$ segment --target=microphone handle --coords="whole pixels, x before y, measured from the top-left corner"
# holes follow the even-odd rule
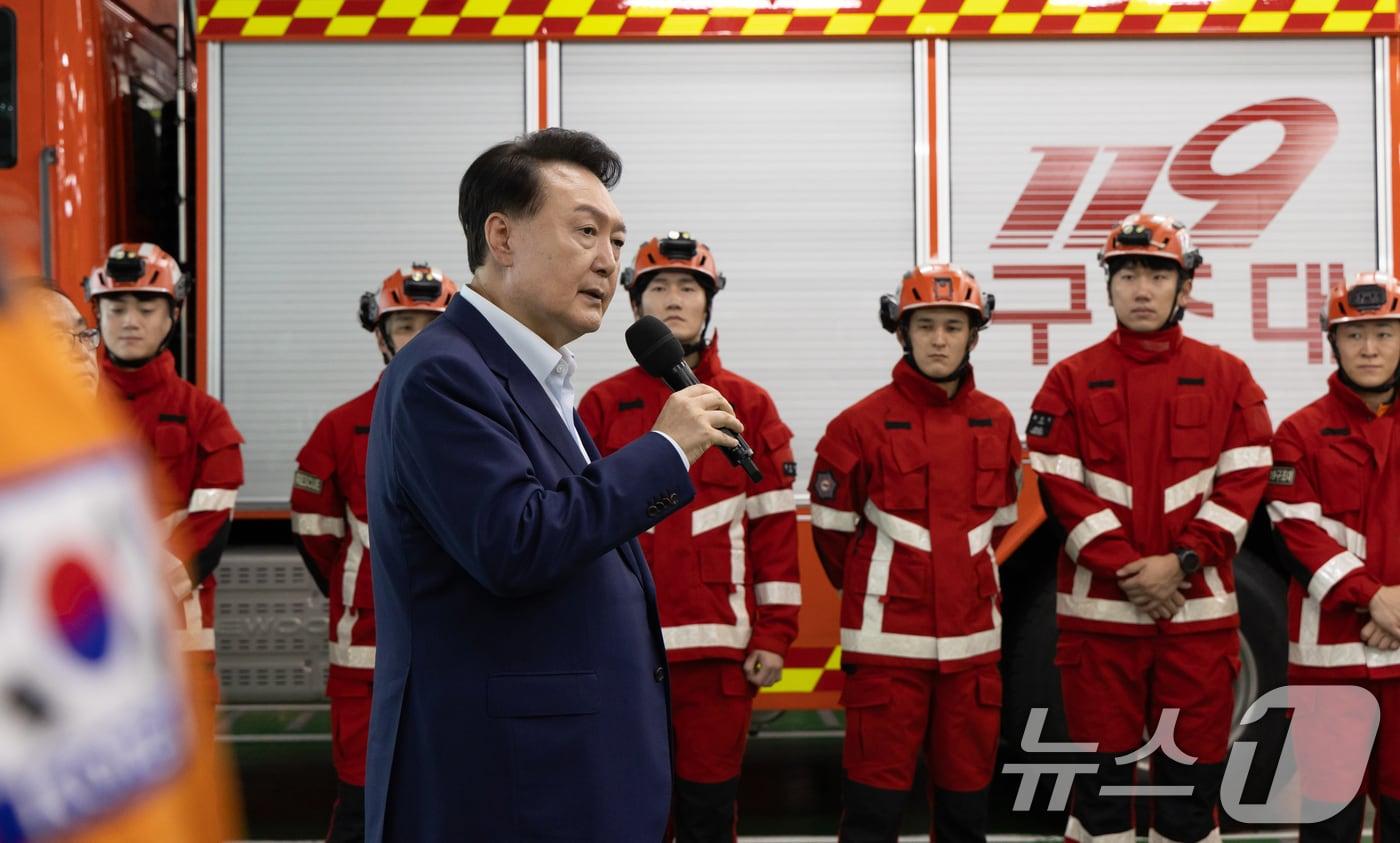
[[[753,483],[761,482],[763,475],[753,461],[753,450],[743,438],[741,434],[727,428],[721,429],[737,440],[737,447],[719,446],[732,464],[743,469]],[[675,392],[700,383],[689,366],[683,360],[664,374],[663,381]]]

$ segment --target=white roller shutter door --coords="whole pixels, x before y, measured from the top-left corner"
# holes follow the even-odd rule
[[[296,454],[323,413],[370,387],[382,366],[375,343],[355,319],[359,293],[373,289],[396,267],[427,259],[461,283],[468,279],[465,241],[456,221],[456,185],[467,165],[488,146],[524,131],[524,51],[520,44],[232,44],[222,46],[222,160],[221,325],[222,397],[247,441],[244,451],[247,481],[239,499],[240,508],[285,507]]]
[[[1193,228],[1212,277],[1197,281],[1196,295],[1212,312],[1187,314],[1186,333],[1244,358],[1267,393],[1274,424],[1321,394],[1333,364],[1317,327],[1317,309],[1327,278],[1376,267],[1377,246],[1373,47],[1366,39],[1184,40],[956,42],[949,46],[949,117],[952,206],[951,257],[974,271],[998,297],[998,317],[975,353],[979,385],[1008,404],[1020,425],[1051,364],[1105,337],[1116,324],[1095,257],[1111,218],[1139,208],[1173,215]],[[1081,272],[1077,306],[1067,275]]]
[[[799,488],[805,487],[817,440],[834,414],[886,382],[899,353],[895,341],[878,326],[877,302],[915,261],[913,58],[908,42],[825,43],[565,44],[561,47],[560,124],[596,133],[621,154],[625,172],[614,196],[630,229],[624,259],[630,263],[640,242],[669,230],[686,230],[710,245],[728,281],[714,311],[724,365],[770,390],[784,419],[794,429]],[[633,365],[622,335],[633,318],[621,288],[599,332],[577,341],[579,395],[592,384]]]

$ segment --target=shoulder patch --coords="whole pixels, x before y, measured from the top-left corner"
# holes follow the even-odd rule
[[[369,425],[356,425],[354,428],[354,435],[367,435],[370,433],[371,429]]]
[[[1286,465],[1278,464],[1273,466],[1270,472],[1268,482],[1272,485],[1290,486],[1294,485],[1296,474],[1296,467],[1291,465]]]
[[[837,482],[832,472],[828,471],[820,471],[814,476],[812,485],[813,491],[817,498],[824,500],[830,500],[834,498],[837,488]]]
[[[912,428],[912,423],[908,421],[892,420],[887,420],[883,423],[886,430],[908,430]]]
[[[318,495],[322,493],[324,484],[322,479],[302,469],[299,469],[295,472],[293,484],[294,488],[300,489],[309,493]]]
[[[643,399],[638,398],[634,400],[619,402],[618,407],[618,411],[625,411],[637,409],[643,409],[645,405]]]
[[[1032,413],[1026,429],[1026,435],[1031,436],[1044,437],[1050,434],[1055,418],[1052,414],[1038,411]]]
[[[968,423],[969,427],[994,427],[992,418],[969,418]]]
[[[795,478],[797,475],[797,463],[794,461],[787,461],[782,464],[782,473],[786,476]]]

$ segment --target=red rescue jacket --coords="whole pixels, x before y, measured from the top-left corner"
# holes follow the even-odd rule
[[[1034,401],[1026,435],[1033,468],[1039,473],[1046,507],[1068,533],[1059,563],[1058,614],[1061,628],[1134,635],[1192,632],[1238,627],[1238,613],[1232,562],[1243,540],[1269,474],[1271,429],[1263,392],[1241,360],[1219,349],[1185,337],[1179,325],[1151,334],[1136,334],[1120,327],[1107,339],[1056,364]],[[1155,621],[1131,603],[1117,583],[1116,571],[1144,556],[1170,553],[1180,546],[1198,553],[1204,567],[1191,577],[1185,606],[1168,621]]]
[[[843,663],[929,668],[948,672],[997,661],[1000,649],[999,581],[993,547],[1016,518],[1021,447],[1012,415],[1001,402],[977,390],[970,368],[953,398],[902,358],[893,368],[893,381],[836,416],[817,445],[817,457],[810,485],[814,542],[829,579],[841,592],[841,642]]]
[[[317,583],[329,598],[329,695],[367,695],[375,663],[375,629],[365,477],[367,450],[373,405],[378,386],[326,413],[299,454],[291,493],[292,527],[297,547]]]
[[[236,495],[244,480],[240,443],[244,441],[222,404],[176,374],[172,353],[165,351],[139,369],[124,369],[102,355],[103,386],[128,405],[129,412],[153,450],[166,482],[159,485],[157,505],[168,535],[172,569],[181,565],[198,585],[182,605],[183,625],[179,638],[184,650],[215,651],[214,622],[215,570],[227,542]]]
[[[710,448],[689,470],[696,492],[694,501],[639,538],[655,582],[664,642],[670,662],[714,658],[741,660],[752,650],[762,649],[785,657],[796,635],[801,601],[793,485],[796,469],[791,447],[792,432],[782,421],[769,394],[758,385],[723,368],[715,342],[709,344],[694,370],[698,379],[723,393],[745,426],[744,438],[755,451],[754,460],[764,479],[756,485],[717,448]],[[592,387],[579,404],[579,414],[604,457],[649,431],[672,392],[663,382],[634,367]]]
[[[1296,678],[1400,678],[1400,651],[1384,651],[1364,646],[1360,637],[1370,599],[1380,587],[1400,584],[1400,426],[1393,408],[1379,418],[1335,373],[1329,379],[1329,393],[1284,420],[1273,442],[1274,465],[1267,490],[1269,516],[1289,552],[1293,574],[1289,594],[1290,673]]]

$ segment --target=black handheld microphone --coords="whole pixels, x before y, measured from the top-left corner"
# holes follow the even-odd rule
[[[700,383],[684,359],[684,350],[669,328],[661,321],[651,316],[644,316],[626,330],[626,341],[630,352],[644,371],[662,380],[675,392]],[[753,451],[740,434],[726,428],[723,430],[738,441],[737,447],[719,446],[733,465],[741,467],[753,482],[761,482],[763,475],[753,462]]]

